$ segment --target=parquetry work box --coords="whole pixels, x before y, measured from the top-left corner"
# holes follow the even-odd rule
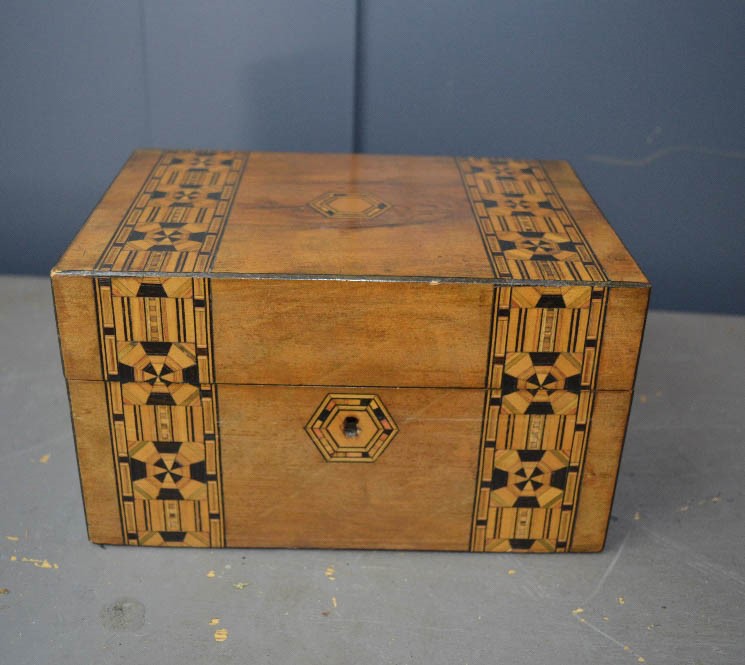
[[[62,354],[69,391],[90,538],[97,543],[178,546],[393,548],[486,551],[594,551],[603,546],[630,403],[650,285],[566,163],[478,158],[441,158],[141,150],[132,156],[52,273]]]

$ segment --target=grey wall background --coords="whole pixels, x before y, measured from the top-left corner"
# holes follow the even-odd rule
[[[432,0],[424,5],[391,0],[250,2],[235,0],[164,2],[141,0],[55,3],[7,0],[0,4],[0,273],[46,273],[87,215],[132,149],[138,146],[381,152],[420,154],[487,154],[569,159],[653,282],[653,307],[745,313],[745,2],[717,2],[507,2],[503,0]]]

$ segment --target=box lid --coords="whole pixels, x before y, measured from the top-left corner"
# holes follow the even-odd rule
[[[422,281],[437,279],[503,283],[569,283],[647,285],[647,280],[566,162],[473,158],[243,152],[148,150],[135,151],[52,272],[115,275],[149,273],[212,276],[405,280]]]
[[[156,369],[184,364],[167,353],[185,352],[199,366],[198,383],[484,388],[490,383],[491,356],[500,356],[498,339],[510,339],[515,351],[583,354],[594,369],[584,374],[591,389],[631,389],[648,297],[648,282],[566,162],[473,158],[142,150],[134,153],[52,272],[64,367],[67,379],[144,381],[148,362]],[[182,382],[187,376],[181,369],[168,380]]]

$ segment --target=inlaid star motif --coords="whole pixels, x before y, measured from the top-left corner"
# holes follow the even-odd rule
[[[567,235],[560,233],[533,231],[501,231],[496,233],[501,252],[509,259],[524,261],[580,261],[575,245]]]
[[[534,353],[509,353],[506,357],[501,387],[501,402],[504,409],[511,413],[524,414],[568,414],[575,411],[581,386],[582,353],[536,352]]]
[[[197,500],[206,497],[206,468],[204,444],[196,442],[152,441],[134,441],[128,446],[130,474],[134,491],[140,498],[170,500]]]
[[[193,168],[208,168],[214,165],[214,160],[212,154],[197,154],[193,156],[189,162],[189,166]]]
[[[519,450],[503,450],[495,452],[491,480],[482,483],[482,487],[490,489],[490,504],[499,507],[518,507],[549,508],[559,502],[563,496],[566,485],[569,463],[569,459],[564,452],[557,450]]]
[[[199,385],[200,381],[196,350],[193,344],[158,342],[117,342],[118,379],[122,384],[122,395],[127,403],[138,404],[191,405],[199,402]]]
[[[523,479],[515,482],[514,485],[524,493],[533,493],[545,484],[545,472],[539,469],[537,465],[525,465],[514,473],[515,477]]]
[[[138,224],[129,234],[125,247],[129,249],[144,251],[180,252],[199,251],[205,241],[206,231],[204,225],[189,223],[185,224],[174,222],[161,222],[155,223]]]

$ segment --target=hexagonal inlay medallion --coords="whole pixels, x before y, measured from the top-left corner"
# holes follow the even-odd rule
[[[380,399],[377,395],[343,394],[332,393],[326,396],[305,427],[306,431],[327,462],[371,462],[376,460],[384,451],[398,432],[398,428]]]
[[[379,215],[391,207],[391,206],[372,194],[359,192],[348,193],[328,192],[308,203],[312,208],[328,218],[372,218]]]

